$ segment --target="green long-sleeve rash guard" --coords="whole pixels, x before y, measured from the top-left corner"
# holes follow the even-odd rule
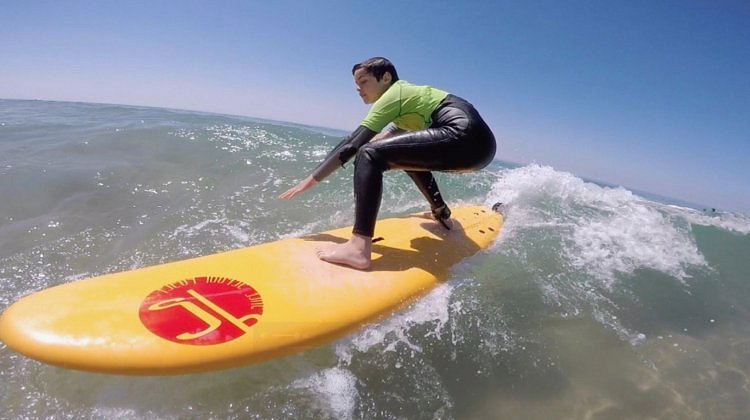
[[[399,80],[389,87],[373,105],[361,125],[377,133],[381,131],[388,123],[392,122],[399,128],[406,131],[416,131],[428,128],[431,124],[431,114],[449,93],[429,86],[421,86],[413,85],[404,80]]]
[[[413,85],[404,80],[399,80],[390,86],[373,105],[359,127],[333,149],[326,158],[313,172],[312,177],[319,182],[352,158],[360,147],[368,142],[379,132],[392,122],[400,129],[406,131],[416,131],[428,128],[431,124],[431,114],[449,93],[429,86],[421,86]]]

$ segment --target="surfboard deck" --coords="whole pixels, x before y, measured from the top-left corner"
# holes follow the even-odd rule
[[[453,210],[453,229],[447,230],[424,213],[379,220],[373,241],[373,262],[368,270],[363,271],[319,261],[314,250],[325,243],[346,241],[352,233],[350,227],[262,244],[202,257],[74,281],[31,294],[11,305],[0,318],[0,340],[19,353],[47,363],[72,369],[121,374],[146,375],[180,374],[223,369],[262,361],[319,346],[392,312],[429,290],[448,275],[450,268],[462,259],[488,247],[499,233],[502,225],[501,213],[482,206],[467,206]]]

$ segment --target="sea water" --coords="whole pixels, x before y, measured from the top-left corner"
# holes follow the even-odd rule
[[[449,204],[505,202],[506,221],[500,237],[491,248],[457,264],[446,281],[402,311],[318,349],[260,364],[210,373],[161,377],[134,377],[78,372],[41,364],[0,345],[0,418],[143,418],[147,419],[306,418],[435,418],[614,419],[621,418],[730,419],[749,418],[750,403],[750,218],[746,215],[706,211],[591,182],[541,164],[521,166],[495,161],[487,169],[471,174],[435,174]],[[82,278],[188,258],[352,224],[351,164],[292,202],[276,197],[309,173],[345,133],[249,118],[142,107],[33,101],[0,100],[0,311],[25,294]],[[403,172],[386,173],[381,218],[427,210],[427,204]]]

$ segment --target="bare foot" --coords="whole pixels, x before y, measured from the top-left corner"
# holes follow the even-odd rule
[[[320,259],[328,262],[347,265],[357,269],[363,270],[369,267],[371,262],[371,238],[363,236],[354,233],[347,243],[330,245],[317,250],[317,254]]]

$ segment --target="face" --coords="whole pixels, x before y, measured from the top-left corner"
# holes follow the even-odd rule
[[[379,81],[370,73],[366,69],[360,68],[354,72],[354,80],[357,87],[357,92],[365,104],[372,104],[390,87],[392,78],[391,74],[387,72],[383,75]]]

